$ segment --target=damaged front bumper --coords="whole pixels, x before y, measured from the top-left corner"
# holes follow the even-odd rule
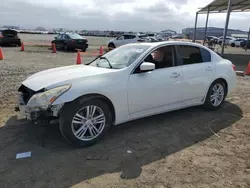
[[[58,118],[60,111],[64,104],[54,105],[49,106],[47,109],[43,109],[39,107],[31,108],[26,105],[23,99],[22,94],[23,93],[18,93],[18,105],[19,106],[15,107],[15,111],[19,111],[20,112],[20,116],[23,120],[24,119],[30,120],[34,122],[49,121],[49,122],[52,121],[54,122]]]

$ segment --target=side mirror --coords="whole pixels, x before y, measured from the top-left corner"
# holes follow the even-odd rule
[[[147,62],[143,62],[140,66],[140,70],[143,72],[151,71],[155,69],[155,64],[153,63]]]

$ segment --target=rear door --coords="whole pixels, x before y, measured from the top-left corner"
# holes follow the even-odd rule
[[[214,66],[214,65],[211,60],[211,56],[210,52],[203,48],[195,47],[197,46],[185,45],[178,45],[177,47],[178,55],[182,65],[183,75],[183,102],[188,103],[192,103],[201,101],[206,95],[207,90],[213,79],[214,71],[215,71]]]
[[[132,43],[136,43],[137,42],[137,38],[136,35],[127,35],[126,39],[127,37],[126,44]]]

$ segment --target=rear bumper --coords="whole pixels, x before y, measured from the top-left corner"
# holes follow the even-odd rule
[[[84,44],[68,44],[68,48],[73,49],[87,49],[88,48],[88,44],[86,43],[82,43]]]

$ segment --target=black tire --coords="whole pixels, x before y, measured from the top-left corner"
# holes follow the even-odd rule
[[[110,43],[108,46],[108,48],[114,49],[115,47],[114,43]]]
[[[88,98],[82,98],[71,103],[67,104],[64,106],[61,114],[59,120],[60,131],[64,137],[68,142],[80,147],[87,147],[93,145],[107,133],[111,127],[112,123],[112,116],[111,111],[108,106],[103,100],[96,98],[90,98],[86,97]],[[95,138],[89,141],[81,140],[74,135],[72,128],[72,121],[74,117],[79,111],[81,109],[88,106],[89,105],[93,105],[100,108],[102,111],[105,117],[105,123],[104,127],[99,135]],[[85,129],[88,129],[88,133],[90,133],[88,128]]]
[[[233,43],[232,42],[231,47],[235,47],[235,44]]]
[[[80,50],[83,52],[86,52],[86,48],[84,48]]]
[[[225,100],[225,98],[227,94],[227,90],[226,85],[223,81],[219,80],[218,80],[214,82],[213,82],[210,87],[207,94],[205,102],[203,106],[204,106],[204,108],[211,110],[216,110],[220,108],[223,104]],[[214,105],[211,101],[211,96],[213,93],[213,89],[215,85],[221,85],[223,88],[224,94],[222,100],[219,105]]]
[[[220,42],[217,44],[222,45],[222,41],[218,41]]]

